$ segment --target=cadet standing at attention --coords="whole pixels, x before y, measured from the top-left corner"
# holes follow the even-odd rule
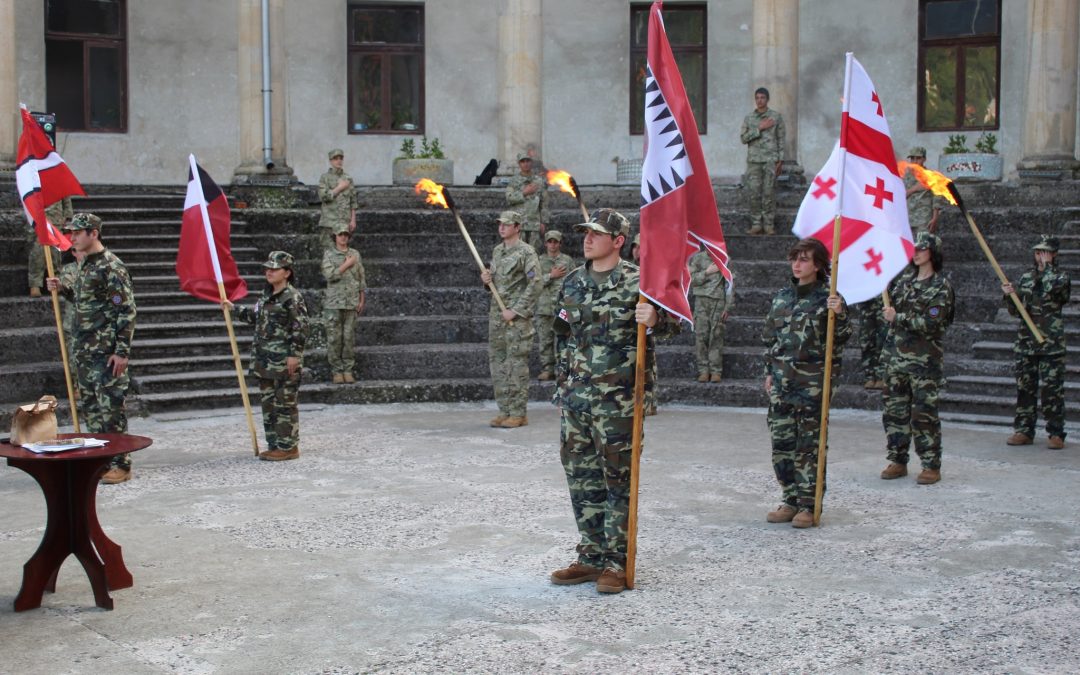
[[[565,277],[575,267],[572,258],[561,251],[562,233],[551,229],[545,236],[546,253],[539,258],[542,287],[537,304],[536,315],[536,327],[539,343],[540,369],[538,380],[544,381],[554,379],[555,345],[552,323],[555,313],[555,303]]]
[[[46,280],[49,290],[58,289],[74,302],[75,322],[72,353],[80,402],[78,408],[87,433],[106,432],[127,433],[125,400],[130,384],[128,365],[135,326],[136,308],[131,280],[122,261],[101,243],[101,218],[87,212],[74,215],[66,229],[70,231],[72,247],[77,255],[83,256],[72,288],[68,289],[56,277]],[[101,477],[101,483],[110,484],[125,482],[132,477],[130,454],[124,454],[113,458],[109,470]]]
[[[506,201],[508,206],[522,215],[522,230],[521,239],[539,252],[542,237],[548,218],[546,202],[546,177],[533,172],[533,159],[527,152],[518,153],[519,173],[511,177],[506,189]]]
[[[366,284],[364,268],[358,250],[349,247],[350,231],[347,226],[341,225],[335,235],[335,247],[324,252],[321,268],[322,273],[327,283],[323,304],[324,323],[327,336],[327,356],[331,371],[333,384],[355,383],[354,375],[357,317],[363,312],[365,304]]]
[[[905,170],[903,178],[906,190],[906,199],[910,225],[913,237],[923,230],[933,234],[937,232],[937,223],[941,209],[941,198],[935,195],[918,181],[913,172],[910,168]],[[921,167],[925,166],[926,154],[925,147],[915,146],[908,151],[907,161]]]
[[[538,258],[534,249],[520,239],[522,215],[514,211],[503,211],[498,218],[499,235],[502,241],[494,249],[490,268],[482,272],[481,279],[484,284],[494,286],[508,308],[502,311],[493,296],[491,300],[489,315],[489,361],[494,390],[494,396],[499,409],[498,415],[489,422],[491,427],[512,428],[524,426],[528,423],[526,412],[529,382],[528,356],[531,349],[534,331],[531,319],[541,287]]]
[[[734,308],[733,289],[707,252],[703,249],[691,257],[689,263],[694,300],[693,310],[698,382],[721,382],[726,323],[730,313]]]
[[[884,390],[884,371],[883,350],[888,331],[888,325],[883,318],[884,303],[882,296],[878,295],[858,305],[860,319],[859,326],[859,343],[861,351],[860,365],[865,379],[863,387],[868,390]]]
[[[767,88],[761,87],[755,91],[755,110],[745,117],[741,128],[740,141],[748,147],[746,181],[746,186],[749,193],[749,205],[751,224],[749,234],[775,234],[775,180],[781,169],[785,148],[785,126],[781,114],[768,108],[769,94]]]
[[[303,296],[291,285],[295,280],[292,255],[283,251],[272,251],[263,265],[267,286],[254,306],[235,306],[227,300],[223,303],[234,311],[238,319],[255,325],[249,369],[259,382],[265,436],[268,450],[259,454],[260,460],[273,461],[293,460],[299,457],[298,439],[299,435],[298,392],[301,377],[303,353],[308,333],[308,316]]]
[[[912,439],[923,468],[917,478],[917,484],[933,484],[940,480],[941,453],[941,426],[938,411],[939,390],[943,383],[943,336],[954,317],[954,290],[941,273],[943,262],[941,238],[924,231],[915,236],[914,272],[905,272],[893,283],[891,294],[893,305],[883,310],[883,319],[891,325],[884,351],[886,373],[883,417],[889,465],[879,474],[882,479],[890,480],[906,476]]]
[[[1058,268],[1056,259],[1060,244],[1058,237],[1043,235],[1033,248],[1034,267],[1024,274],[1016,285],[1006,284],[1002,286],[1005,305],[1011,315],[1018,316],[1018,311],[1008,296],[1014,289],[1045,339],[1042,344],[1037,344],[1025,322],[1020,323],[1014,347],[1017,400],[1013,435],[1007,439],[1007,444],[1013,446],[1033,444],[1038,398],[1041,393],[1043,415],[1046,421],[1049,449],[1063,449],[1066,434],[1064,426],[1064,388],[1066,350],[1063,307],[1069,303],[1071,292],[1071,280],[1068,272]]]
[[[843,298],[837,295],[830,296],[828,279],[830,264],[828,252],[823,244],[815,239],[802,239],[788,251],[792,282],[775,295],[765,320],[763,339],[765,346],[764,386],[769,398],[767,418],[772,444],[772,459],[775,476],[782,489],[782,503],[765,518],[770,523],[791,523],[794,528],[810,528],[813,524],[819,439],[823,396],[828,316],[830,308],[835,314],[831,387],[835,387],[841,367],[840,355],[852,332]]]
[[[344,152],[340,149],[329,150],[330,169],[319,178],[318,195],[322,204],[320,222],[323,234],[323,249],[333,249],[335,244],[334,235],[343,225],[352,233],[356,228],[356,213],[358,202],[352,178],[343,170]]]

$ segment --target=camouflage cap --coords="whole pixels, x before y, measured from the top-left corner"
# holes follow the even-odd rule
[[[517,154],[517,162],[524,161],[533,161],[533,157],[526,151],[522,151]]]
[[[563,237],[562,233],[557,230],[548,230],[545,235],[545,241],[554,240],[561,242]]]
[[[289,253],[282,251],[272,251],[269,255],[267,261],[263,263],[263,267],[269,269],[291,269],[293,265],[293,257]]]
[[[640,244],[640,234],[635,234],[632,240],[632,245],[637,246],[641,245]]]
[[[333,159],[336,157],[344,157],[344,152],[341,148],[336,148],[328,151],[328,158]]]
[[[630,227],[629,221],[624,216],[613,209],[607,208],[604,208],[594,211],[590,218],[589,222],[580,224],[575,228],[579,231],[590,230],[605,234],[610,234],[612,237],[621,235],[625,236],[629,235]]]
[[[351,235],[352,231],[348,223],[340,224],[334,232],[334,235],[347,234]]]
[[[929,250],[932,252],[940,252],[942,244],[941,238],[927,231],[920,231],[917,236],[914,243],[915,250],[922,249]]]
[[[504,223],[521,224],[523,221],[523,217],[521,213],[511,210],[505,210],[507,211],[502,211],[497,219],[497,222]]]
[[[71,222],[65,225],[64,229],[69,231],[84,230],[92,230],[96,229],[100,232],[102,223],[101,219],[96,215],[89,213],[79,213],[74,215]]]
[[[925,147],[921,146],[912,146],[907,153],[907,157],[926,158],[926,151]]]
[[[1060,240],[1055,236],[1046,234],[1042,234],[1038,242],[1033,246],[1033,250],[1040,251],[1048,251],[1056,254],[1060,248]]]

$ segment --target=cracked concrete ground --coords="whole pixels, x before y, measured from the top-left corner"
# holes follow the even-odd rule
[[[607,598],[588,585],[556,588],[547,581],[550,571],[572,561],[576,536],[557,450],[558,414],[550,406],[532,403],[528,428],[490,430],[491,403],[302,407],[301,460],[274,464],[253,460],[242,412],[131,420],[131,432],[152,437],[155,445],[135,455],[135,480],[98,489],[99,513],[104,530],[122,547],[135,587],[113,592],[115,611],[97,610],[83,569],[70,557],[41,609],[13,613],[23,563],[35,550],[44,528],[44,503],[36,484],[18,469],[0,468],[0,669],[10,673],[690,672],[1073,673],[1080,669],[1074,637],[1080,627],[1080,448],[1074,435],[1064,451],[1049,451],[1041,434],[1033,447],[1007,448],[1006,429],[946,426],[942,483],[924,488],[909,478],[882,482],[883,436],[878,413],[837,410],[833,416],[827,497],[822,528],[806,531],[765,523],[764,514],[778,503],[763,410],[668,406],[647,422],[643,464],[637,589]]]

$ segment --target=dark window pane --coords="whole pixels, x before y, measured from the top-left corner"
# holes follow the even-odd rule
[[[662,13],[664,21],[665,30],[670,44],[674,46],[703,46],[705,29],[704,22],[704,12],[696,9],[664,9]]]
[[[411,131],[417,130],[420,125],[420,95],[421,91],[420,70],[420,56],[413,54],[400,54],[391,56],[391,105],[392,129]]]
[[[631,71],[632,75],[630,99],[630,129],[632,134],[644,134],[644,120],[643,116],[644,104],[644,90],[646,74],[646,56],[644,52],[637,52],[631,56]]]
[[[927,48],[925,55],[925,72],[923,120],[923,129],[943,128],[951,128],[956,126],[956,91],[957,47],[942,47],[940,48]]]
[[[704,107],[705,101],[704,79],[705,57],[702,52],[688,52],[686,53],[675,53],[675,59],[682,77],[684,85],[697,125],[699,133],[705,133],[704,125],[705,119]]]
[[[47,40],[45,52],[46,66],[46,109],[57,114],[57,124],[60,130],[84,130],[83,43],[79,41]]]
[[[89,49],[89,67],[88,71],[89,81],[90,106],[89,129],[122,129],[123,109],[121,78],[121,57],[119,48],[92,46]]]
[[[649,13],[648,6],[643,9],[633,8],[631,11],[631,47],[647,47]]]
[[[925,38],[929,39],[951,37],[962,37],[992,34],[996,34],[998,30],[998,0],[947,0],[936,2],[927,2],[925,6]]]
[[[419,10],[398,8],[388,9],[358,8],[352,11],[353,44],[420,44],[422,23]]]
[[[997,85],[997,47],[992,46],[984,47],[968,47],[965,51],[965,100],[964,127],[997,126],[997,103],[996,99]]]
[[[47,30],[53,32],[84,33],[117,36],[121,34],[122,0],[47,0],[46,6],[47,18]]]
[[[351,104],[352,116],[350,123],[350,131],[361,131],[380,128],[382,120],[382,56],[377,54],[367,54],[355,53],[350,55],[351,92],[352,98]]]

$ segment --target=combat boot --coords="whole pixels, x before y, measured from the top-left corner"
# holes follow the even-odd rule
[[[607,567],[597,580],[596,586],[596,590],[601,593],[606,593],[613,594],[622,592],[626,587],[626,576],[625,571]]]
[[[340,373],[334,373],[332,379],[332,384],[343,384],[345,380],[344,379],[344,375]]]
[[[29,297],[42,297],[41,288],[37,287],[30,288]]]
[[[525,426],[529,423],[526,416],[511,416],[504,419],[499,426],[502,428],[515,428]]]
[[[554,379],[553,373],[545,370],[538,375],[537,378],[538,381],[548,381]]]
[[[284,450],[276,449],[270,450],[264,453],[260,453],[259,458],[265,461],[283,461],[296,459],[300,455],[298,447],[295,447],[289,450]]]
[[[807,510],[800,510],[794,517],[791,522],[792,527],[800,529],[809,528],[813,526],[813,516],[811,511]]]
[[[351,372],[347,372],[343,374],[343,380],[345,384],[352,384],[356,382],[354,377]]]
[[[1033,438],[1020,432],[1015,432],[1006,440],[1006,444],[1010,446],[1014,446],[1033,445]]]
[[[709,381],[709,374],[707,373],[702,373],[697,376],[697,381],[700,382],[704,383]]]
[[[887,480],[897,479],[908,475],[908,472],[906,464],[891,462],[880,474],[880,478]]]
[[[868,390],[872,390],[876,388],[876,380],[868,379],[864,384],[864,389]]]
[[[941,478],[940,470],[936,469],[924,468],[916,478],[916,482],[921,485],[930,485],[939,482]]]
[[[765,228],[764,229],[764,234],[767,235],[775,235],[776,233],[775,227],[767,227]]]
[[[784,523],[791,522],[797,512],[796,508],[785,503],[780,505],[773,511],[767,513],[766,521],[770,523]]]
[[[112,467],[101,477],[100,482],[107,485],[116,484],[128,481],[132,478],[132,473],[131,469],[125,469],[118,467]]]
[[[507,419],[507,415],[500,414],[490,420],[489,425],[496,428],[501,427],[503,422]]]
[[[1048,440],[1047,447],[1049,449],[1063,449],[1065,444],[1063,438],[1059,436],[1050,436]]]
[[[747,234],[754,235],[761,235],[764,231],[763,227],[759,224],[754,224],[750,229]]]
[[[579,562],[575,562],[570,564],[567,568],[560,569],[551,573],[550,578],[552,583],[558,585],[572,585],[597,580],[602,575],[602,570]]]
[[[714,383],[718,383],[722,381],[722,375],[719,373],[713,373],[710,377],[710,382]]]

